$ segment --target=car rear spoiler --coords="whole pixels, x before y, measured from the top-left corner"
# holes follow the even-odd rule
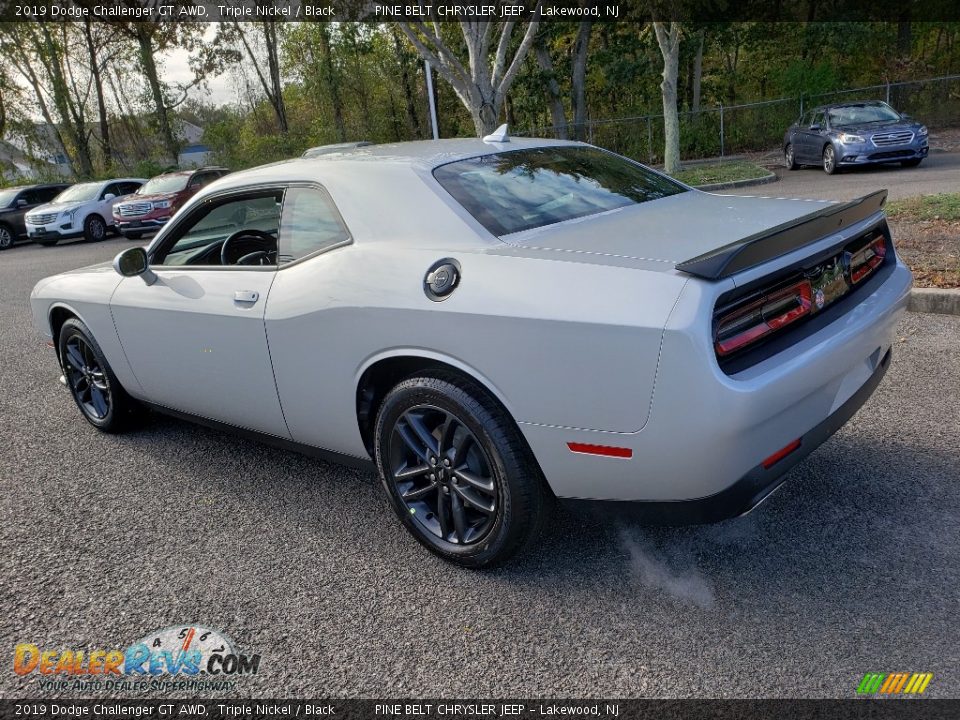
[[[674,267],[683,272],[710,280],[718,280],[756,266],[809,244],[834,232],[839,228],[852,225],[867,218],[880,210],[886,202],[887,190],[883,189],[846,203],[832,204],[819,210],[736,241],[718,249],[679,263]]]

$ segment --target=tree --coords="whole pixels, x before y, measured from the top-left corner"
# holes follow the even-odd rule
[[[680,38],[680,23],[672,21],[668,23],[652,22],[656,37],[663,59],[663,69],[661,87],[664,122],[664,169],[666,173],[672,174],[680,170],[679,135],[679,120],[677,104],[677,86]]]
[[[224,51],[235,61],[239,61],[242,56],[230,50],[231,45],[239,44],[254,69],[261,88],[266,96],[274,112],[280,133],[286,134],[289,130],[289,125],[283,93],[283,86],[280,69],[279,52],[282,23],[272,20],[244,23],[234,20],[231,24],[224,23],[219,26],[216,43],[224,46]],[[264,72],[261,51],[266,61],[266,73]]]
[[[465,65],[441,35],[440,23],[433,23],[432,27],[420,22],[399,22],[400,28],[421,56],[433,66],[444,80],[451,85],[460,101],[470,113],[477,135],[481,137],[493,131],[497,126],[506,96],[524,60],[534,41],[539,23],[535,21],[528,22],[523,38],[509,62],[511,39],[518,23],[514,21],[499,23],[476,21],[458,21],[468,57]],[[499,36],[494,43],[494,33],[499,31]]]

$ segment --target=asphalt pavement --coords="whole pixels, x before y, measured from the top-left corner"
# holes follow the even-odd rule
[[[839,433],[791,472],[789,482],[751,515],[714,526],[654,530],[597,516],[560,515],[537,550],[506,569],[477,573],[451,567],[420,548],[390,515],[375,477],[170,419],[157,418],[142,430],[123,436],[102,435],[84,423],[58,378],[54,357],[32,328],[27,297],[35,281],[48,274],[111,258],[130,242],[114,239],[93,245],[23,246],[0,253],[0,420],[0,697],[72,696],[71,690],[40,692],[38,675],[18,676],[12,670],[13,645],[30,642],[43,648],[122,649],[154,629],[194,623],[223,631],[241,651],[262,656],[257,675],[237,676],[231,696],[305,696],[852,697],[865,672],[933,672],[927,697],[960,696],[960,317],[910,314],[900,325],[892,367],[873,398]],[[796,176],[837,187],[850,179],[804,170]],[[909,175],[937,171],[934,161]]]
[[[718,191],[723,194],[752,195],[778,197],[838,200],[851,200],[879,189],[888,189],[888,197],[892,200],[929,194],[960,192],[960,152],[933,152],[917,168],[903,168],[898,165],[882,165],[869,167],[845,169],[835,175],[828,175],[819,167],[805,167],[790,171],[780,166],[773,170],[780,180],[769,184]]]

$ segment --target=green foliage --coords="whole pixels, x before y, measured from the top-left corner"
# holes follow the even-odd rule
[[[889,202],[886,208],[887,214],[890,218],[900,220],[933,220],[956,221],[960,220],[960,193],[942,193],[944,194],[927,195],[908,199]]]
[[[692,186],[697,186],[766,177],[771,173],[764,168],[751,162],[743,161],[734,161],[722,163],[689,166],[672,175],[678,180]]]

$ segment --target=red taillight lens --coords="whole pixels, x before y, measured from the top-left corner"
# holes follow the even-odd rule
[[[882,236],[875,239],[858,251],[850,256],[849,264],[851,284],[855,285],[871,274],[875,269],[881,265],[886,255],[886,247],[885,238]]]
[[[803,280],[779,290],[774,291],[758,299],[719,318],[716,326],[715,347],[718,356],[726,356],[745,347],[809,314],[811,310],[812,288],[809,280]]]

